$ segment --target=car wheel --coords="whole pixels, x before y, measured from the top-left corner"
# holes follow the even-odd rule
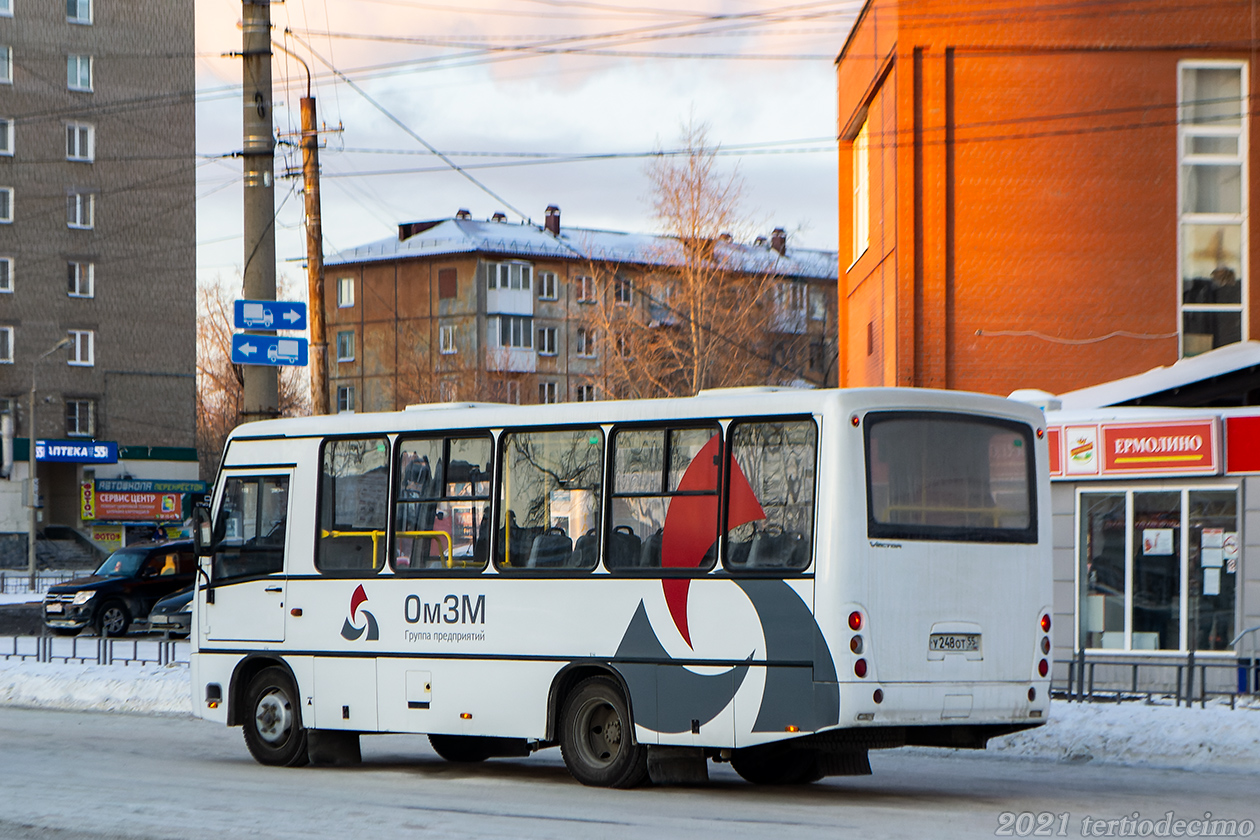
[[[442,735],[431,734],[428,739],[434,751],[446,761],[460,763],[472,763],[484,761],[494,754],[492,747],[495,740],[473,736]]]
[[[731,766],[742,778],[751,783],[761,785],[784,785],[807,784],[817,781],[823,776],[818,770],[818,762],[813,752],[807,750],[791,749],[774,744],[737,750],[731,756]]]
[[[646,748],[634,742],[632,721],[624,695],[616,682],[606,677],[592,677],[578,684],[565,701],[561,717],[560,746],[566,766],[573,777],[583,785],[622,788],[634,787],[646,780],[648,773]]]
[[[245,695],[245,708],[242,716],[245,743],[254,759],[263,765],[296,767],[308,764],[307,733],[302,723],[300,706],[295,683],[287,670],[279,667],[268,667],[255,676],[250,682]]]
[[[124,635],[130,627],[131,621],[131,616],[125,604],[117,600],[104,603],[97,614],[96,625],[101,636],[115,637]]]

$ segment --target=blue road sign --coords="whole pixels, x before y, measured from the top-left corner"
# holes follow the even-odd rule
[[[307,326],[307,305],[302,302],[275,301],[235,300],[234,305],[234,329],[283,330],[304,330]]]
[[[234,364],[306,366],[308,362],[308,343],[306,339],[244,334],[232,335],[232,344],[231,359]]]

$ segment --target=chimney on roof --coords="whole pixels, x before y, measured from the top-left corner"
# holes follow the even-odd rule
[[[772,231],[770,243],[771,248],[782,256],[785,255],[787,237],[784,228],[776,228]]]
[[[559,237],[560,229],[560,208],[554,205],[548,205],[545,210],[545,228],[555,236]]]
[[[723,242],[732,242],[733,238],[732,234],[728,232],[723,232],[719,234],[718,239]]]
[[[467,209],[462,208],[457,211],[454,218],[464,220],[471,219],[471,212]]]
[[[501,223],[506,223],[506,214],[502,212],[497,212],[492,215],[491,221]]]
[[[754,245],[761,247],[764,247],[767,241],[765,236],[757,236],[754,240]]]

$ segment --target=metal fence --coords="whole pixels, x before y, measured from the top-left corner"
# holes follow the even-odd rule
[[[32,592],[28,573],[14,570],[0,571],[0,594],[28,594]],[[46,592],[49,587],[84,575],[84,572],[63,571],[59,572],[38,572],[36,579],[35,593]]]
[[[1226,660],[1196,661],[1193,652],[1182,658],[1159,661],[1136,661],[1132,659],[1087,656],[1083,653],[1066,660],[1056,660],[1055,674],[1066,673],[1066,678],[1052,681],[1052,694],[1075,702],[1098,701],[1150,700],[1154,696],[1173,697],[1175,706],[1199,704],[1202,709],[1211,698],[1228,698],[1231,708],[1235,707],[1238,697],[1260,694],[1260,660],[1249,658]]]
[[[84,637],[24,636],[20,637],[0,637],[0,659],[41,662],[108,665],[115,664],[130,665],[188,663],[190,658],[190,645],[188,641],[127,639]]]

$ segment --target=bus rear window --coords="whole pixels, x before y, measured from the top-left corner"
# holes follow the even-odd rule
[[[1035,543],[1037,539],[1034,453],[1031,429],[1025,424],[999,419],[947,413],[911,412],[872,412],[866,416],[868,537],[954,541]]]

